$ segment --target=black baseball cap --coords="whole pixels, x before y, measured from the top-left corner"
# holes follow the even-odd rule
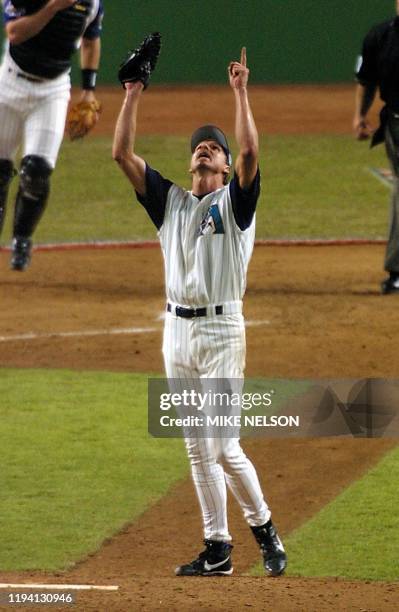
[[[191,141],[191,151],[193,152],[200,142],[207,140],[213,140],[219,144],[223,149],[226,154],[227,158],[228,165],[232,165],[232,158],[226,136],[219,128],[213,125],[205,125],[200,127],[192,134]]]

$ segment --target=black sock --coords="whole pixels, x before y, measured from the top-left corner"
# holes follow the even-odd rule
[[[17,196],[15,207],[14,226],[13,235],[26,238],[31,237],[38,223],[42,216],[46,206],[47,198],[48,197],[35,199],[30,198],[22,194],[21,190],[19,190]]]

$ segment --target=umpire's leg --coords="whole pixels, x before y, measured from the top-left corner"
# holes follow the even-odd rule
[[[391,116],[388,121],[385,136],[385,141],[386,151],[392,168],[394,185],[393,183],[390,223],[387,246],[386,248],[384,268],[390,273],[395,273],[399,275],[399,119]]]

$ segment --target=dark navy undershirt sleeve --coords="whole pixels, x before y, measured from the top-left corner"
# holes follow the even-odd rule
[[[370,85],[377,85],[378,81],[378,43],[376,31],[374,27],[366,36],[363,42],[362,53],[358,64],[356,67],[355,75],[358,82],[363,86]]]
[[[169,190],[173,183],[167,179],[163,178],[161,174],[146,164],[146,171],[145,175],[146,181],[146,195],[142,196],[136,192],[137,199],[144,207],[157,229],[160,229],[163,223],[165,212],[167,198]]]
[[[240,187],[237,174],[235,172],[233,179],[229,182],[229,187],[234,217],[239,228],[243,231],[247,229],[251,224],[255,213],[256,207],[260,192],[260,173],[259,167],[252,183],[248,188],[244,189]]]
[[[86,29],[83,35],[84,38],[92,40],[100,37],[102,30],[102,22],[104,14],[103,2],[100,0],[99,4],[99,8],[97,14],[95,18],[89,25]]]

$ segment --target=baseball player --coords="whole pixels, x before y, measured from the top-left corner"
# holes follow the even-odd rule
[[[246,63],[246,51],[243,47],[240,61],[232,61],[228,67],[229,81],[234,94],[236,112],[235,131],[239,152],[235,165],[233,178],[228,182],[232,161],[228,142],[223,132],[213,124],[200,127],[192,134],[190,171],[192,179],[192,189],[187,191],[162,176],[134,152],[137,111],[143,88],[143,82],[125,83],[126,95],[115,129],[113,156],[136,190],[137,196],[157,228],[164,257],[167,302],[163,344],[164,361],[168,379],[191,380],[206,383],[206,379],[242,379],[245,365],[245,331],[242,313],[242,299],[245,291],[247,267],[253,250],[255,231],[255,211],[260,189],[260,177],[258,165],[258,136],[247,95],[248,69]],[[194,561],[176,568],[176,574],[181,576],[230,575],[233,571],[231,559],[231,537],[228,526],[226,504],[226,483],[240,504],[245,518],[261,549],[267,574],[275,577],[284,572],[287,557],[271,518],[271,513],[265,501],[255,469],[244,453],[237,438],[201,438],[194,435],[185,438],[186,447],[191,464],[192,475],[203,517],[205,548]]]
[[[19,187],[15,204],[13,231],[11,269],[24,270],[30,263],[32,242],[31,237],[44,211],[50,190],[50,176],[55,166],[64,131],[65,122],[70,93],[70,70],[72,53],[81,45],[82,87],[82,100],[88,101],[93,100],[100,55],[100,36],[103,13],[102,0],[3,0],[3,13],[7,40],[2,64],[0,68],[0,232],[4,221],[8,188],[14,173],[14,160],[19,144],[24,141],[19,176]]]
[[[353,125],[357,140],[364,140],[369,138],[372,132],[368,119],[368,113],[372,105],[378,89],[381,98],[385,103],[380,115],[380,125],[372,136],[371,147],[385,141],[386,151],[393,171],[394,179],[390,227],[386,250],[384,266],[389,275],[381,284],[383,294],[399,293],[399,82],[397,77],[399,68],[399,0],[396,0],[396,17],[375,26],[369,31],[363,42],[362,52],[357,64],[356,71],[357,84]]]

